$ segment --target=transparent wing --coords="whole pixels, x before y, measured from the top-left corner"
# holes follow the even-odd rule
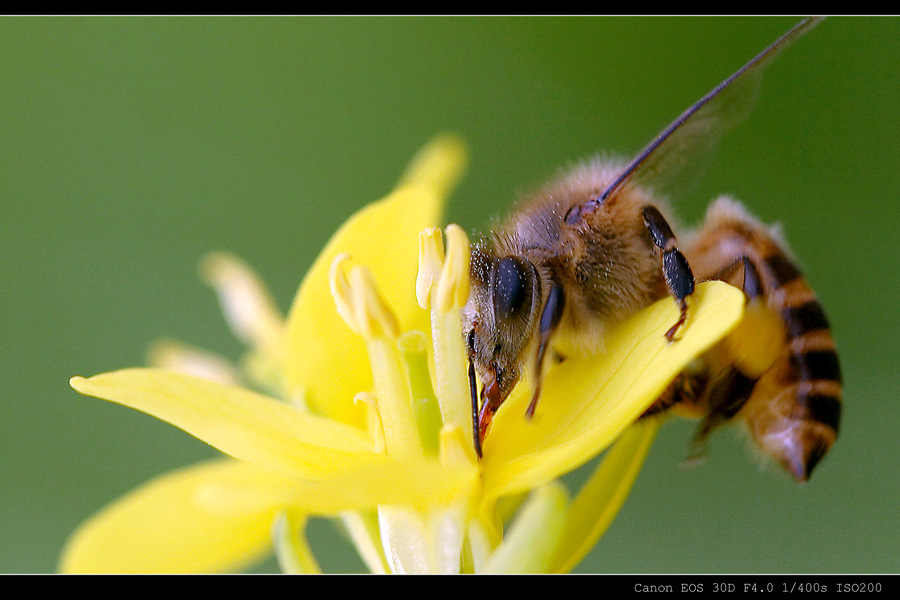
[[[601,203],[624,184],[630,182],[656,188],[667,187],[673,182],[682,179],[686,174],[702,168],[712,154],[712,150],[724,134],[748,115],[759,91],[762,73],[779,52],[820,22],[822,18],[809,18],[802,21],[689,108],[650,142],[607,188],[598,199]]]

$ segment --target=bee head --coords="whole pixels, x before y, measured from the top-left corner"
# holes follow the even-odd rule
[[[526,351],[534,337],[541,294],[540,282],[537,270],[532,262],[520,256],[497,257],[479,246],[472,251],[470,266],[471,293],[462,314],[463,328],[470,360],[474,363],[483,386],[482,397],[497,406],[509,395],[520,377]]]

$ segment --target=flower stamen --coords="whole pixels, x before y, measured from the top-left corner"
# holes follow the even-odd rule
[[[343,253],[335,257],[330,267],[329,276],[329,281],[331,294],[335,303],[336,310],[351,330],[358,334],[361,333],[357,323],[353,306],[352,296],[349,282],[346,275],[345,266],[350,259],[350,254]]]
[[[256,275],[243,261],[225,252],[217,252],[208,255],[201,261],[200,272],[202,277],[217,293],[226,319],[237,337],[261,355],[277,360],[282,350],[282,334],[284,327],[284,318],[268,291]]]
[[[460,323],[460,310],[467,299],[469,291],[468,271],[469,253],[469,243],[466,234],[459,226],[450,224],[446,229],[447,243],[447,252],[445,257],[443,239],[440,229],[428,228],[420,234],[419,268],[416,291],[420,306],[430,310],[435,376],[435,390],[441,409],[443,424],[457,426],[472,440],[472,430],[466,362],[466,355]]]
[[[463,306],[468,299],[469,291],[468,271],[470,250],[469,241],[463,229],[457,225],[449,224],[444,232],[447,238],[447,252],[438,282],[436,295],[437,309],[440,313],[445,313]]]
[[[416,285],[416,296],[420,307],[427,310],[431,307],[432,292],[437,283],[444,259],[444,253],[443,238],[440,228],[430,227],[422,231],[419,238],[419,258]]]
[[[172,340],[159,340],[150,347],[147,354],[147,363],[152,366],[171,370],[199,377],[228,385],[238,385],[241,378],[234,366],[224,358],[203,350]]]
[[[348,276],[345,271],[349,256],[341,253],[332,263],[330,273],[330,285],[337,309],[350,328],[364,338],[368,352],[373,378],[375,398],[382,424],[387,452],[396,456],[422,454],[423,449],[412,398],[409,376],[397,343],[399,325],[396,318],[377,290],[371,275],[366,268],[358,265],[351,267]]]

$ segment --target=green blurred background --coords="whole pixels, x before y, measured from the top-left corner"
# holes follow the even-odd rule
[[[93,511],[156,474],[215,455],[215,451],[169,425],[122,407],[80,396],[67,387],[68,378],[142,363],[150,341],[169,336],[237,358],[242,350],[222,322],[214,295],[196,276],[198,259],[211,250],[231,250],[256,268],[286,310],[301,277],[331,233],[353,211],[386,193],[417,148],[440,131],[457,131],[471,144],[472,166],[450,204],[448,218],[474,233],[518,194],[552,176],[559,167],[600,150],[633,154],[680,112],[791,26],[795,18],[201,18],[0,18],[0,404],[0,572],[51,572],[67,535]],[[710,197],[732,192],[766,220],[783,222],[790,242],[830,314],[843,360],[847,403],[839,441],[806,487],[798,487],[773,469],[761,470],[740,436],[725,431],[713,437],[709,460],[700,469],[682,470],[693,425],[681,421],[667,425],[619,518],[579,572],[896,572],[900,556],[898,351],[900,140],[900,20],[834,17],[789,50],[770,68],[755,112],[726,139],[704,180],[676,204],[683,222],[696,223]],[[315,522],[310,536],[326,571],[353,571],[362,565],[327,523]]]

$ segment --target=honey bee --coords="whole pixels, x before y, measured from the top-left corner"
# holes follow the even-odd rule
[[[764,226],[733,200],[723,197],[712,204],[701,227],[680,246],[670,224],[670,212],[659,190],[687,168],[748,112],[764,69],[780,51],[816,25],[819,20],[806,18],[684,112],[627,165],[594,158],[527,197],[508,219],[473,246],[469,265],[471,293],[461,315],[467,350],[475,445],[479,456],[494,415],[527,370],[533,373],[534,387],[526,418],[534,414],[541,392],[541,375],[551,354],[596,353],[602,351],[605,332],[629,315],[670,294],[680,307],[680,317],[665,334],[670,343],[676,343],[688,317],[688,301],[698,280],[723,280],[743,289],[748,302],[742,325],[677,378],[644,416],[676,409],[704,417],[694,441],[699,445],[715,427],[730,420],[745,421],[757,445],[786,468],[797,480],[804,481],[835,440],[842,406],[840,366],[823,308],[791,259],[777,231]],[[756,335],[756,352],[742,351],[742,343]]]

